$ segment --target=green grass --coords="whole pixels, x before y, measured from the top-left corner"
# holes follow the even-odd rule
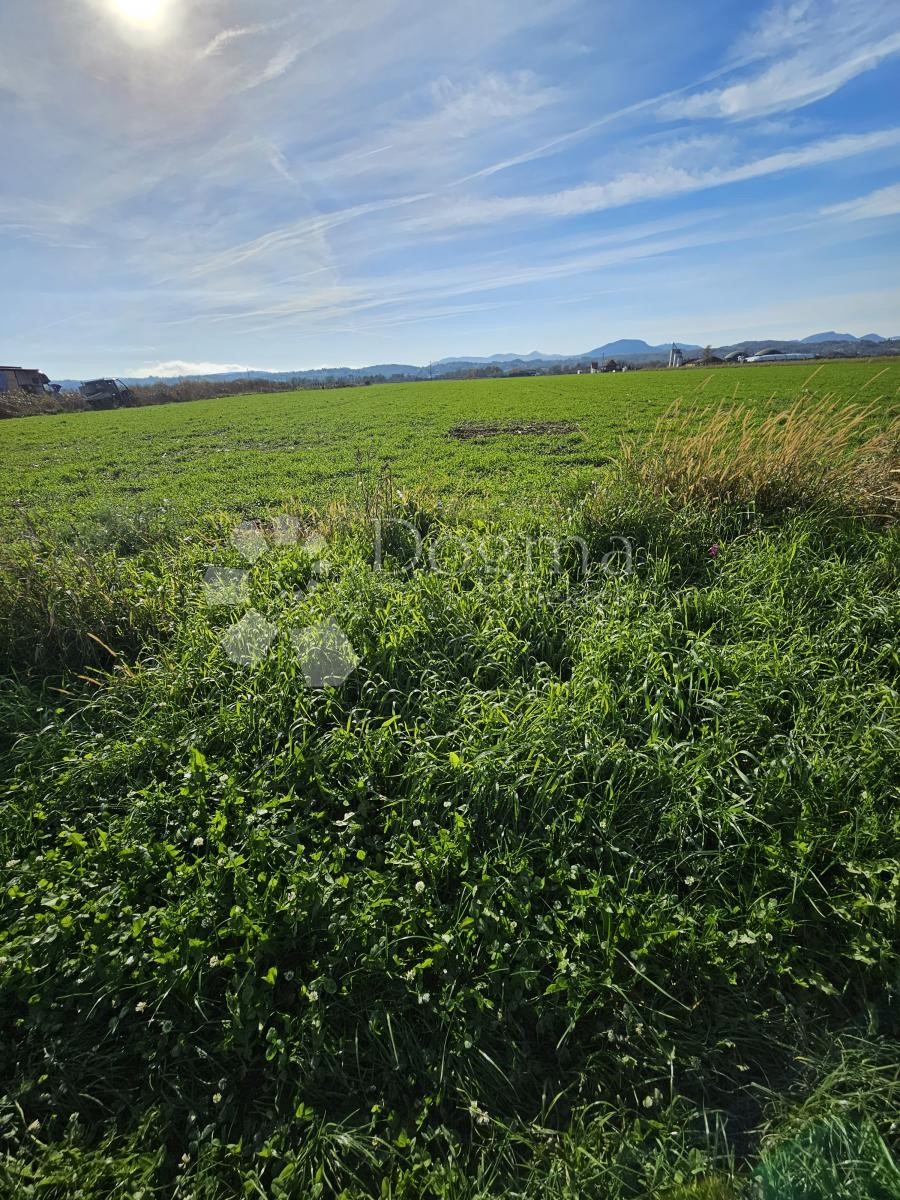
[[[355,494],[360,473],[388,462],[398,483],[448,496],[473,495],[486,499],[536,497],[595,480],[617,450],[621,436],[646,436],[663,414],[679,399],[699,416],[724,403],[739,402],[764,415],[795,403],[807,380],[810,397],[870,401],[883,411],[897,413],[900,394],[900,360],[683,371],[651,371],[599,376],[533,378],[461,383],[443,382],[230,398],[140,409],[19,419],[0,423],[0,444],[7,469],[0,483],[0,506],[20,502],[47,522],[99,520],[114,524],[119,511],[147,514],[162,507],[188,518],[213,508],[252,513],[290,497],[314,505]],[[473,442],[448,439],[448,430],[464,422],[483,418],[572,420],[581,432],[540,437],[502,437]]]
[[[632,461],[574,485],[516,446],[453,444],[454,474],[427,459],[452,423],[512,416],[579,420],[596,446],[616,442],[587,406],[622,378],[514,383],[502,408],[502,384],[461,388],[412,418],[418,388],[338,394],[396,454],[393,476],[430,488],[402,495],[384,473],[338,505],[331,485],[309,496],[276,467],[269,500],[302,495],[293,512],[328,537],[326,573],[299,544],[272,548],[252,565],[249,602],[279,629],[269,653],[250,669],[227,661],[217,639],[234,615],[203,603],[206,564],[242,565],[228,534],[236,520],[264,507],[266,475],[244,474],[240,505],[214,473],[189,475],[184,490],[198,511],[143,523],[127,512],[100,538],[90,506],[118,502],[113,488],[74,511],[81,541],[15,523],[0,584],[3,824],[0,828],[0,1195],[45,1197],[324,1197],[727,1200],[899,1200],[898,946],[899,527],[860,515],[810,451],[771,487],[779,456],[729,463],[730,478],[750,481],[722,496],[656,460],[642,473]],[[328,396],[235,402],[66,418],[93,432],[95,470],[106,454],[140,455],[120,429],[201,430],[225,413],[246,425],[227,436],[250,473],[250,415],[315,402],[328,464],[352,463],[358,431]],[[309,690],[288,633],[329,616],[341,623],[361,661],[343,687]],[[3,439],[51,438],[59,417],[2,427]],[[70,518],[57,464],[44,470],[50,516]],[[373,570],[375,517],[386,522],[384,570]],[[736,381],[777,378],[768,370],[720,373]],[[423,557],[410,561],[414,529],[423,539]],[[890,399],[869,420],[885,425]]]

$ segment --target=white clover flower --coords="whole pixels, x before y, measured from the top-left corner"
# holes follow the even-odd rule
[[[414,819],[411,825],[415,828],[420,828],[422,824],[421,819]]]
[[[415,889],[416,893],[421,895],[425,890],[425,884],[422,880],[418,880],[415,885]]]
[[[194,839],[192,845],[196,848],[201,848],[204,844],[204,840],[202,836],[199,836]]]
[[[141,1013],[145,1011],[147,1007],[147,1001],[139,1001],[135,1006],[135,1010],[137,1013]]]
[[[213,1103],[217,1105],[221,1103],[223,1098],[222,1093],[217,1091],[212,1097]]]
[[[310,1002],[316,1002],[319,998],[319,994],[317,990],[311,990],[308,994],[308,998]]]
[[[212,955],[209,960],[209,967],[214,968],[220,965],[221,960],[218,956]]]

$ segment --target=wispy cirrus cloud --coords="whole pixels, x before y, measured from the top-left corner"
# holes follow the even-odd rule
[[[258,24],[247,26],[237,26],[224,29],[217,33],[198,54],[198,60],[202,61],[221,53],[230,44],[244,38],[262,35],[274,32],[292,23],[294,18],[289,16],[284,19],[263,24]]]
[[[900,52],[900,33],[866,46],[848,57],[839,47],[832,46],[824,53],[802,53],[775,63],[760,74],[724,87],[666,101],[661,106],[662,115],[678,118],[718,117],[733,120],[746,120],[807,106],[831,95],[860,74],[874,69],[885,59]]]
[[[741,76],[724,85],[666,99],[659,106],[660,116],[678,119],[715,118],[746,121],[811,105],[835,93],[856,77],[878,67],[884,61],[900,52],[900,34],[888,5],[880,8],[864,0],[794,0],[769,6],[738,39],[733,50],[734,73]],[[740,74],[746,67],[762,60],[769,64],[761,70]]]
[[[823,207],[820,211],[821,216],[836,217],[851,221],[881,218],[900,214],[900,184],[894,184],[842,203]]]
[[[533,124],[536,118],[560,102],[565,89],[545,85],[532,70],[470,72],[461,80],[439,77],[421,91],[419,113],[393,120],[339,147],[337,152],[313,160],[309,168],[324,181],[348,181],[364,175],[388,180],[421,179],[426,172],[433,184],[447,184],[484,149],[485,154],[510,142],[519,128]]]
[[[645,201],[704,191],[763,177],[827,164],[900,144],[900,127],[867,134],[849,134],[766,155],[740,164],[724,167],[715,166],[702,170],[667,164],[648,170],[624,173],[606,182],[584,184],[557,192],[444,202],[431,213],[410,219],[414,227],[429,228],[492,224],[517,219],[567,218],[603,211]]]
[[[253,295],[209,293],[205,318],[244,332],[258,332],[278,326],[290,327],[309,322],[324,329],[349,322],[361,327],[403,326],[404,321],[439,320],[468,311],[523,304],[530,289],[557,285],[566,289],[553,303],[570,304],[573,298],[567,282],[583,277],[595,280],[601,276],[610,282],[602,295],[621,290],[621,271],[659,260],[668,260],[686,251],[744,242],[806,228],[810,219],[805,212],[789,212],[778,217],[744,221],[737,236],[728,212],[724,211],[701,221],[687,217],[669,222],[647,222],[594,237],[581,237],[547,260],[524,264],[511,252],[479,265],[454,265],[424,272],[405,264],[389,274],[358,277],[351,286],[320,289],[267,303],[265,290]],[[476,298],[487,296],[496,297],[485,304]],[[460,298],[474,298],[462,306]]]
[[[236,92],[241,93],[251,91],[273,82],[288,72],[308,49],[305,45],[299,42],[292,42],[282,47],[256,72],[236,82],[235,87]]]

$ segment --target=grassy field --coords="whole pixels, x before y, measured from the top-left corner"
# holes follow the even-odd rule
[[[897,363],[797,367],[384,387],[12,421],[2,424],[6,540],[0,559],[0,863],[0,1196],[45,1198],[507,1200],[658,1197],[662,1200],[896,1200],[900,1195],[898,928],[900,711]],[[546,421],[574,423],[548,432],[507,432]],[[655,425],[682,395],[684,416]]]
[[[188,516],[215,508],[250,514],[289,497],[311,504],[355,494],[362,462],[365,474],[387,462],[399,484],[453,497],[468,493],[492,501],[526,494],[536,499],[595,478],[616,451],[622,436],[644,436],[678,399],[701,417],[721,404],[738,402],[764,414],[794,404],[805,388],[813,398],[871,402],[885,412],[896,412],[900,403],[900,360],[721,369],[400,385],[225,399],[139,409],[21,419],[0,424],[0,437],[6,469],[0,482],[0,504],[19,501],[50,520],[112,517],[119,510],[146,514],[162,505]],[[468,422],[535,419],[576,423],[575,432],[455,440],[447,432]]]

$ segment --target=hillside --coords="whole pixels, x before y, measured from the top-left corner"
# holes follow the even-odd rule
[[[666,362],[672,343],[652,345],[641,339],[622,339],[601,345],[577,355],[550,355],[535,351],[524,354],[496,354],[484,357],[462,356],[445,358],[423,366],[398,363],[385,363],[362,367],[328,367],[278,372],[257,370],[177,377],[145,376],[123,378],[131,386],[148,386],[158,383],[173,383],[183,378],[230,382],[249,377],[283,382],[398,379],[411,380],[459,374],[473,368],[496,367],[505,371],[532,367],[544,372],[556,367],[574,366],[596,360],[612,358],[641,367]],[[736,350],[752,354],[773,346],[783,351],[802,351],[813,345],[821,357],[842,357],[900,353],[900,337],[886,338],[876,334],[868,334],[859,339],[853,335],[829,332],[812,335],[800,340],[753,340],[712,347],[713,353],[719,357]],[[690,357],[699,353],[703,348],[691,343],[675,342]],[[56,381],[66,390],[77,390],[81,381],[65,379]]]

